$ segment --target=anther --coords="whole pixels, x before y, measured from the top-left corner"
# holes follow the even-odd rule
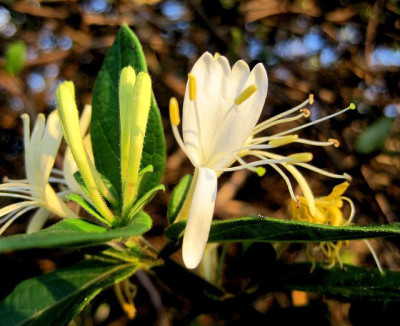
[[[258,176],[261,177],[265,175],[266,171],[267,170],[263,167],[257,167],[256,170]]]
[[[296,141],[298,139],[298,135],[288,135],[290,136],[285,136],[281,138],[277,139],[274,139],[268,142],[268,145],[272,147],[277,147],[289,144]]]
[[[296,196],[297,202],[296,200],[297,204],[296,206],[298,210],[301,206],[301,202],[298,196]]]
[[[309,94],[309,104],[312,105],[314,101],[314,94]]]
[[[332,138],[329,138],[328,141],[332,143],[333,143],[334,147],[336,147],[336,148],[340,146],[340,142],[336,139]]]
[[[194,74],[190,73],[188,74],[189,82],[189,97],[191,101],[192,101],[196,100],[197,96],[197,91],[196,78]]]
[[[313,159],[313,155],[310,153],[304,152],[306,153],[298,153],[287,156],[288,160],[289,158],[291,162],[289,163],[303,163],[311,161]]]
[[[169,111],[171,123],[175,126],[178,126],[180,123],[180,118],[179,107],[177,99],[174,97],[173,96],[170,100],[169,107]]]
[[[304,108],[299,111],[303,113],[305,118],[308,118],[310,115],[310,111],[307,109]]]
[[[352,176],[346,173],[344,173],[343,176],[346,180],[350,182],[351,180],[352,182]]]
[[[248,87],[239,94],[236,98],[234,102],[235,105],[239,105],[241,104],[249,98],[252,94],[258,90],[258,89],[257,85],[254,84]]]

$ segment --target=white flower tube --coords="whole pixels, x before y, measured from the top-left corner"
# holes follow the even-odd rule
[[[213,215],[217,191],[217,176],[214,170],[207,168],[200,168],[190,208],[189,215],[183,240],[183,258],[185,265],[189,268],[193,268],[197,267],[202,257],[207,241]]]

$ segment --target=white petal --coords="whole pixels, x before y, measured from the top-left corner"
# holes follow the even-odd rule
[[[41,160],[42,140],[43,134],[45,127],[45,118],[43,114],[39,114],[35,123],[35,125],[31,135],[29,144],[25,144],[25,167],[28,180],[30,185],[34,187],[40,184],[42,177],[41,168]],[[37,191],[34,189],[34,196],[36,196]]]
[[[225,97],[228,92],[229,85],[227,84],[231,71],[229,64],[226,58],[221,56],[216,61],[211,54],[207,52],[195,64],[191,72],[196,77],[197,91],[197,97],[196,101],[190,101],[189,96],[189,82],[186,86],[186,90],[183,107],[183,137],[188,150],[196,162],[204,161],[198,153],[202,150],[205,157],[209,156],[209,144],[213,141],[215,131],[223,117],[226,110]],[[201,141],[202,147],[200,149],[198,138],[198,127],[196,115],[195,102],[197,104],[201,134]]]
[[[45,130],[43,135],[41,160],[42,178],[42,186],[44,186],[47,182],[54,164],[57,153],[58,152],[62,137],[62,129],[57,111],[53,111],[48,117]]]
[[[184,235],[182,248],[183,256],[183,260],[187,268],[193,269],[197,267],[201,260],[208,238],[215,204],[217,189],[217,176],[214,170],[206,168],[199,168],[199,174],[190,208],[189,215]]]
[[[58,216],[62,218],[78,218],[78,216],[70,209],[68,207],[60,197],[56,194],[54,190],[50,185],[51,184],[46,184],[45,188],[44,189],[44,198],[42,202],[41,201],[42,206],[46,208]],[[65,197],[65,193],[64,196],[62,197]]]
[[[248,87],[255,84],[259,89],[240,105],[234,107],[230,113],[218,127],[219,133],[216,137],[215,144],[212,149],[212,157],[220,153],[233,151],[243,146],[251,133],[259,118],[264,105],[267,93],[268,83],[267,75],[264,66],[261,64],[257,64],[244,83],[240,82],[242,87],[237,89],[237,93],[232,98],[232,104],[240,93]],[[220,156],[221,158],[211,167],[215,169],[226,167],[231,163],[233,157],[225,156]],[[239,81],[241,79],[237,77]]]
[[[51,214],[51,212],[45,208],[39,208],[29,221],[28,224],[26,232],[28,234],[41,230]]]
[[[246,63],[241,60],[236,63],[231,70],[227,59],[221,55],[216,61],[209,53],[205,53],[195,64],[191,73],[195,75],[197,83],[197,101],[189,101],[189,85],[187,83],[183,108],[183,135],[184,141],[191,155],[197,162],[199,166],[207,166],[215,168],[220,168],[229,165],[234,157],[220,156],[217,163],[209,166],[211,159],[219,153],[229,152],[243,146],[259,118],[266,98],[268,83],[267,75],[264,66],[259,64],[250,72]],[[255,84],[259,89],[239,106],[234,105],[234,101],[239,94],[248,87]],[[197,104],[199,123],[197,121],[195,104]],[[200,132],[197,128],[200,124]]]

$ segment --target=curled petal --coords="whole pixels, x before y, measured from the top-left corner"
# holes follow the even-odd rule
[[[186,267],[192,269],[197,267],[201,260],[208,238],[215,204],[217,189],[217,176],[215,171],[207,168],[200,168],[197,181],[194,192],[184,236],[182,249],[183,253],[183,259]]]

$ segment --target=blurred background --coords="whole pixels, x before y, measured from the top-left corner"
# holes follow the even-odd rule
[[[0,177],[24,178],[22,123],[19,116],[26,111],[34,122],[37,113],[50,113],[55,107],[54,93],[58,84],[66,79],[75,82],[79,106],[89,104],[95,79],[105,55],[122,23],[127,23],[137,35],[143,46],[165,128],[168,159],[163,181],[168,191],[157,196],[147,210],[154,219],[156,225],[147,237],[160,249],[165,240],[162,235],[167,224],[166,209],[171,192],[182,176],[193,172],[190,164],[175,142],[170,128],[167,108],[170,97],[175,96],[181,104],[188,71],[203,52],[219,53],[228,57],[232,65],[240,57],[253,66],[260,61],[266,66],[269,79],[268,95],[261,120],[295,106],[314,93],[315,100],[309,119],[314,120],[340,110],[353,102],[357,109],[301,132],[302,136],[317,140],[338,139],[342,145],[338,148],[313,148],[315,166],[337,173],[349,173],[354,178],[346,195],[354,200],[357,212],[354,222],[358,224],[390,223],[398,222],[400,195],[400,2],[395,0],[358,1],[278,0],[195,0],[181,1],[133,0],[115,1],[109,0],[65,1],[61,0],[23,1],[1,0],[0,9]],[[245,171],[222,175],[215,217],[220,219],[257,214],[289,219],[289,196],[284,180],[270,168],[263,178]],[[182,317],[191,300],[176,297],[157,284],[163,302],[157,306],[145,281],[138,280],[138,319],[130,323],[124,316],[110,291],[104,293],[74,321],[75,325],[171,324]],[[276,320],[286,320],[275,311],[303,307],[297,318],[315,316],[316,325],[345,325],[374,319],[365,316],[365,306],[378,318],[388,312],[389,307],[327,300],[319,295],[284,293],[267,295],[252,304],[262,315],[274,310]],[[18,281],[58,267],[63,267],[80,258],[77,253],[41,250],[33,252],[3,255],[0,259],[2,271],[10,282],[1,286],[0,295],[5,297]],[[399,241],[395,239],[371,241],[384,268],[399,271],[400,262]],[[353,241],[342,250],[342,261],[358,265],[376,267],[363,241]],[[245,281],[233,271],[241,257],[240,246],[228,246],[226,267],[225,287],[238,292]],[[339,181],[304,171],[316,196],[326,196]],[[200,325],[240,325],[240,316],[210,314],[197,320]],[[305,261],[304,246],[293,244],[280,257],[286,262]],[[6,234],[24,232],[28,217],[22,217],[9,228]],[[260,254],[266,257],[262,265],[268,263],[269,249],[261,249]],[[290,146],[290,153],[304,150],[304,146]],[[59,168],[63,160],[61,154],[56,163]],[[269,133],[279,132],[283,126],[278,126]]]

